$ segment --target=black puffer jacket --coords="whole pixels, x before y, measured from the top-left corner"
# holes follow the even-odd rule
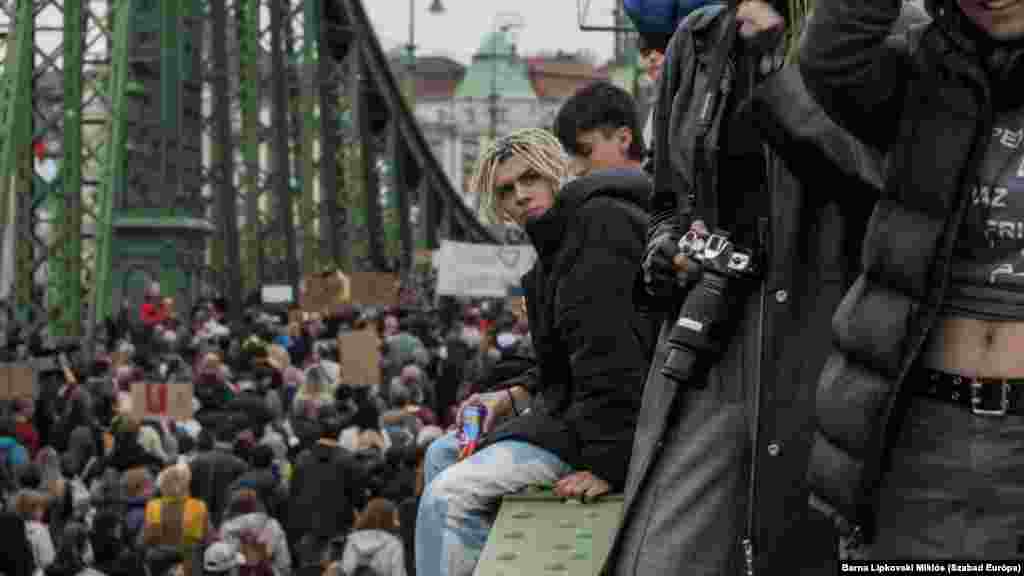
[[[834,350],[818,380],[817,424],[808,475],[812,504],[833,516],[842,529],[861,531],[870,538],[887,442],[900,420],[901,386],[935,322],[948,285],[952,249],[961,231],[969,199],[966,190],[975,182],[986,138],[991,134],[994,109],[1022,105],[1024,99],[1011,82],[1024,72],[1022,48],[988,44],[952,0],[937,0],[929,5],[934,23],[912,31],[905,42],[886,41],[890,30],[900,13],[902,0],[820,0],[816,5],[800,55],[800,69],[810,92],[834,120],[864,142],[889,154],[888,178],[865,235],[862,263],[864,270],[837,309],[833,322]]]
[[[506,422],[489,436],[486,443],[508,438],[521,439],[553,452],[576,469],[589,469],[619,491],[623,488],[641,396],[656,333],[655,322],[632,308],[634,281],[644,251],[650,180],[640,169],[597,172],[569,183],[560,190],[553,207],[543,216],[528,223],[526,229],[539,254],[537,263],[523,279],[532,338],[537,352],[537,369],[533,378],[522,380],[536,398],[534,412]]]

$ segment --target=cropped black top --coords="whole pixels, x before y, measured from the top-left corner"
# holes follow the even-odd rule
[[[944,306],[944,314],[990,320],[1024,320],[1024,108],[998,116],[978,178],[979,183],[971,191],[971,204],[963,232],[954,251],[951,284]]]

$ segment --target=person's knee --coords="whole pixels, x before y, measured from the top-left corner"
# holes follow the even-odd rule
[[[424,483],[429,484],[442,471],[457,462],[458,458],[458,446],[456,441],[453,436],[447,435],[432,442],[427,448],[424,454],[423,461]]]
[[[467,463],[461,463],[457,466],[451,466],[440,472],[426,488],[423,497],[427,506],[434,506],[442,502],[448,518],[459,518],[465,516],[481,506],[479,495],[474,490],[465,480],[465,476],[459,473],[459,468]]]

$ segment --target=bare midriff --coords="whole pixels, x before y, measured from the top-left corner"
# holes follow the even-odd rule
[[[921,358],[922,365],[931,369],[970,377],[1009,378],[1024,378],[1024,321],[994,321],[960,317],[941,317],[925,345]]]

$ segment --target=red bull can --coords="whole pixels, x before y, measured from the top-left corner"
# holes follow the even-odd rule
[[[462,412],[463,420],[462,426],[458,438],[460,447],[464,448],[469,445],[477,442],[482,434],[482,426],[487,414],[487,410],[486,406],[478,404],[474,404],[465,407]]]

